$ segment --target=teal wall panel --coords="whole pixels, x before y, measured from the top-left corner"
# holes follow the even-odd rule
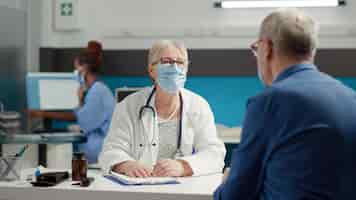
[[[187,79],[186,87],[204,97],[209,103],[214,113],[216,122],[229,126],[238,126],[242,124],[243,118],[245,112],[246,104],[248,98],[255,95],[264,88],[263,87],[258,78],[254,76],[248,77],[241,77],[211,76],[192,76]],[[125,86],[130,87],[142,87],[150,85],[151,83],[150,79],[146,77],[139,77],[135,76],[131,77],[126,76],[122,77],[106,76],[101,79],[114,91],[116,88]],[[356,89],[356,77],[339,77],[338,79],[351,88]]]

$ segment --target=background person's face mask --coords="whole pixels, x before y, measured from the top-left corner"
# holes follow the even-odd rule
[[[76,81],[79,81],[77,82],[81,85],[79,86],[84,86],[85,82],[84,77],[78,70],[74,70],[74,73],[73,71]]]
[[[183,68],[177,66],[177,64],[158,64],[157,67],[157,82],[160,87],[165,91],[171,94],[176,94],[180,89],[184,87],[186,79],[186,70]]]

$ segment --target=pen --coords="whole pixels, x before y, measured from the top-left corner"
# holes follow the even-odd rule
[[[19,157],[22,156],[25,151],[28,147],[30,145],[26,144],[19,152],[15,154],[15,157]]]

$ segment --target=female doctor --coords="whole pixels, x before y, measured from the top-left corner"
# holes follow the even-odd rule
[[[225,148],[223,142],[218,139],[213,114],[207,102],[200,96],[184,88],[188,66],[188,56],[186,48],[182,45],[172,41],[163,40],[155,43],[149,51],[148,60],[148,73],[154,83],[152,87],[146,88],[127,97],[116,106],[108,135],[104,141],[103,149],[99,158],[99,163],[106,173],[112,171],[134,177],[163,176],[171,176],[178,177],[221,172],[224,165]]]

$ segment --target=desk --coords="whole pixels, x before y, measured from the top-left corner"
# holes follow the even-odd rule
[[[89,170],[89,176],[95,177],[95,181],[87,188],[82,188],[78,186],[72,186],[69,181],[61,183],[57,186],[48,188],[37,188],[33,187],[28,183],[12,182],[8,183],[4,182],[0,182],[0,199],[13,200],[26,200],[31,199],[44,200],[46,199],[57,200],[121,200],[173,200],[211,200],[214,191],[220,183],[222,178],[222,174],[215,174],[206,176],[194,177],[180,178],[181,184],[171,185],[138,186],[123,186],[113,182],[103,177],[99,172],[93,173]]]
[[[0,131],[0,144],[60,144],[78,142],[85,142],[87,138],[83,135],[78,133],[72,133],[68,132],[62,133],[52,133],[30,134],[12,134],[14,135],[2,133]]]
[[[224,143],[233,144],[238,144],[240,143],[242,128],[238,126],[236,127],[227,127],[223,125],[219,124],[216,125],[217,129],[217,132],[219,137]]]
[[[86,138],[83,134],[67,132],[63,133],[52,133],[30,134],[7,134],[0,132],[0,144],[38,144],[43,146],[39,146],[39,150],[38,157],[39,164],[49,167],[71,167],[72,147],[72,142],[85,142]],[[65,163],[61,162],[65,156],[70,159]],[[51,160],[46,159],[51,157]]]
[[[241,137],[242,129],[241,127],[227,127],[223,125],[219,124],[216,125],[219,138],[225,143],[226,151],[225,162],[225,166],[230,166],[230,163],[232,155],[233,149],[237,148],[240,142]]]

